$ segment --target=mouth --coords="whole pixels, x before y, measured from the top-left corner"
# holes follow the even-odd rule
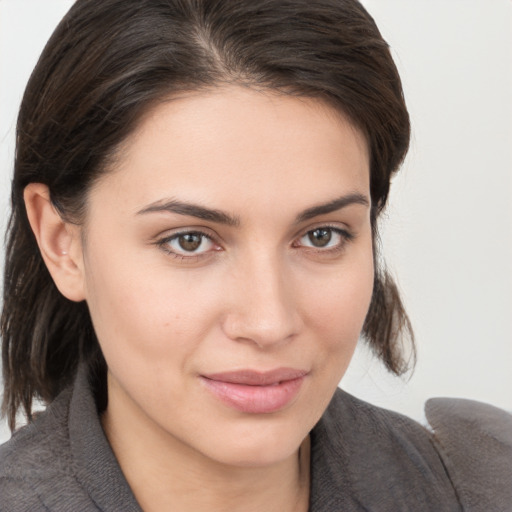
[[[241,412],[252,414],[266,414],[276,412],[288,406],[296,397],[308,373],[307,371],[290,368],[280,368],[271,371],[261,372],[250,370],[243,370],[211,374],[201,376],[202,381],[206,387],[212,394],[226,405]]]

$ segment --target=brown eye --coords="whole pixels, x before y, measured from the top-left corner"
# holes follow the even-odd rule
[[[353,235],[346,230],[334,227],[324,226],[305,232],[294,244],[294,246],[321,250],[325,252],[343,247],[345,243],[353,239]]]
[[[324,247],[328,245],[332,238],[332,229],[326,228],[321,228],[308,232],[307,236],[312,246],[317,247]]]
[[[178,233],[161,241],[160,245],[166,248],[167,252],[184,256],[200,255],[215,250],[216,246],[211,238],[205,233],[191,231],[187,232]]]
[[[178,236],[177,241],[181,249],[188,252],[192,251],[196,251],[201,245],[203,239],[202,235],[195,233],[189,233]]]

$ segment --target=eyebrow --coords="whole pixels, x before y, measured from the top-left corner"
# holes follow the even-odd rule
[[[227,213],[217,209],[213,209],[199,205],[171,199],[172,200],[157,201],[137,212],[137,215],[159,212],[164,212],[175,213],[181,215],[190,216],[220,224],[236,227],[240,226],[240,219]],[[328,202],[308,208],[298,215],[295,220],[296,224],[306,221],[315,217],[333,212],[354,204],[359,204],[368,207],[370,203],[365,195],[358,193],[352,193],[340,197]]]
[[[318,216],[330,213],[344,208],[350,205],[357,204],[369,207],[370,203],[368,199],[365,195],[358,193],[350,193],[352,194],[345,195],[326,203],[311,207],[299,214],[296,219],[296,223],[300,223]]]
[[[200,219],[209,221],[220,224],[236,227],[240,225],[240,221],[238,217],[235,217],[216,209],[213,209],[194,204],[189,203],[176,200],[168,200],[166,201],[158,201],[139,211],[137,214],[144,214],[158,212],[166,212],[195,217]]]

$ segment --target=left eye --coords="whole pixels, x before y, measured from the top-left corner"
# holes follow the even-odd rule
[[[347,237],[344,234],[342,230],[329,227],[322,227],[309,231],[299,239],[299,245],[309,247],[320,249],[326,248],[327,249],[337,247],[341,245]]]
[[[203,233],[197,232],[187,232],[183,233],[180,233],[166,239],[165,244],[170,251],[174,253],[183,255],[186,254],[200,254],[212,250],[215,245],[211,239]]]

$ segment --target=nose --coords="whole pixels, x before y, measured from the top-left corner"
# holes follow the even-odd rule
[[[262,255],[244,263],[231,274],[231,290],[225,290],[231,297],[229,308],[224,318],[223,327],[224,333],[230,338],[239,342],[246,342],[253,343],[263,350],[289,343],[299,332],[302,324],[297,303],[297,295],[293,293],[293,284],[290,274],[283,263],[266,255]]]

